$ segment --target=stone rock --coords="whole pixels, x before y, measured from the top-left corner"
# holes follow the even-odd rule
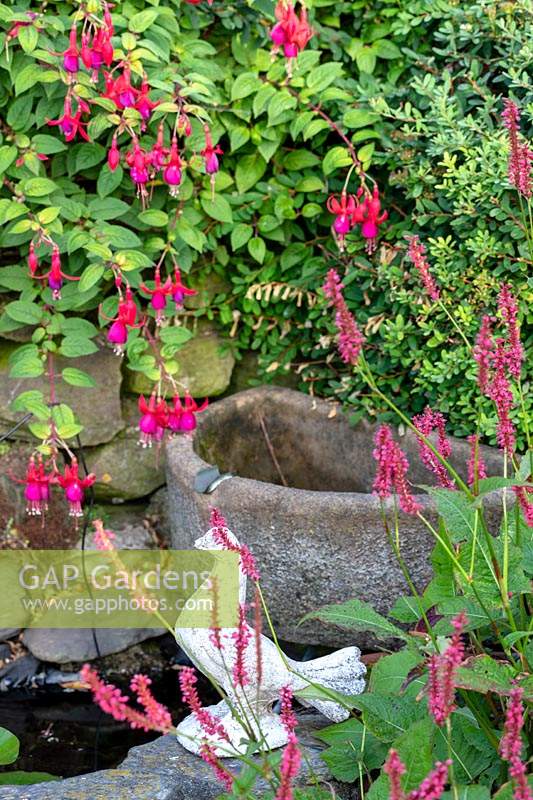
[[[138,432],[129,430],[119,434],[112,441],[97,447],[86,449],[85,456],[89,470],[97,475],[97,479],[94,486],[96,500],[121,502],[141,498],[149,495],[165,483],[164,460],[164,453],[151,448],[143,448],[138,445]]]
[[[23,637],[24,644],[35,657],[42,661],[63,664],[69,662],[83,662],[93,660],[99,656],[103,656],[122,651],[135,644],[158,635],[162,632],[158,629],[113,629],[109,628],[95,629],[91,629],[56,629],[34,628],[25,630]]]
[[[211,325],[201,324],[195,336],[184,345],[176,354],[175,359],[179,365],[179,371],[175,377],[178,383],[184,391],[189,391],[194,398],[214,397],[223,393],[229,385],[235,360],[230,350],[225,344],[217,330]],[[142,373],[131,371],[125,368],[125,381],[127,390],[137,394],[148,394],[152,391],[153,385]]]
[[[224,395],[230,395],[264,383],[264,377],[259,375],[259,359],[257,354],[253,352],[245,352],[240,359],[236,361],[232,374],[230,384]],[[287,372],[288,373],[275,375],[268,383],[274,385],[283,386],[288,388],[297,389],[300,382],[298,375],[291,371]]]
[[[0,628],[0,641],[5,641],[16,636],[20,633],[20,628]]]
[[[154,529],[163,542],[170,546],[170,526],[168,512],[168,493],[165,486],[153,494],[146,510],[146,515],[152,529]]]
[[[115,769],[101,771],[63,780],[22,787],[8,786],[0,788],[0,800],[109,800],[192,800],[214,800],[220,796],[223,790],[211,767],[196,756],[185,750],[171,734],[159,738],[148,744],[133,748],[123,763]],[[323,745],[313,738],[313,732],[329,723],[324,718],[313,714],[302,714],[298,727],[298,735],[304,751],[301,770],[296,783],[302,786],[320,781],[332,789],[339,800],[356,800],[357,792],[354,786],[333,781],[325,764],[320,756]],[[268,784],[263,780],[258,780],[253,796],[262,797],[268,792]],[[228,758],[224,763],[232,772],[239,773],[242,764]]]
[[[147,510],[146,506],[134,504],[124,504],[100,506],[99,512],[105,520],[105,525],[115,533],[114,545],[119,549],[155,549],[157,545],[146,522]],[[80,541],[78,547],[82,546]]]
[[[231,284],[226,277],[219,275],[212,271],[210,274],[203,276],[201,280],[196,280],[194,276],[185,276],[185,284],[191,288],[196,290],[197,294],[186,297],[184,305],[188,309],[207,309],[211,304],[216,295],[223,293],[226,294],[231,291]]]
[[[299,626],[302,616],[322,606],[356,597],[373,605],[379,613],[387,613],[398,597],[410,592],[384,532],[379,499],[371,493],[376,466],[372,455],[375,427],[364,421],[353,428],[339,406],[285,388],[260,387],[220,400],[200,414],[195,438],[182,437],[167,444],[167,479],[172,547],[187,550],[208,526],[210,506],[218,507],[239,539],[250,547],[258,562],[267,602],[279,639],[291,642],[321,644],[333,647],[355,644],[364,647],[376,644],[369,635],[340,630],[311,619]],[[421,590],[431,577],[430,555],[435,542],[417,517],[402,515],[400,538],[402,554],[417,587]],[[408,432],[400,442],[410,458],[410,478],[415,485],[432,483],[432,476],[420,463],[416,438]],[[196,473],[214,464],[235,476],[221,482],[212,494],[200,494],[194,491]],[[453,440],[454,466],[465,473],[469,447],[466,441]],[[501,474],[502,459],[498,450],[482,448],[489,475]],[[497,497],[487,499],[486,506],[492,528],[499,523],[500,508]],[[428,517],[436,522],[435,504],[425,493],[417,497]]]
[[[58,379],[56,386],[58,399],[71,407],[84,427],[80,437],[84,446],[95,445],[110,441],[124,426],[121,415],[120,397],[121,377],[121,360],[108,349],[102,349],[94,354],[76,359],[57,359],[56,366],[58,375],[64,367],[76,367],[86,372],[94,378],[97,387],[92,388],[76,387]],[[16,396],[24,391],[35,389],[41,390],[47,398],[49,390],[46,374],[35,379],[19,378],[9,378],[8,358],[17,347],[16,344],[0,340],[0,425],[4,428],[9,427],[24,415],[19,412],[12,412],[9,406]],[[32,439],[31,434],[25,429],[20,429],[15,434],[16,438]]]

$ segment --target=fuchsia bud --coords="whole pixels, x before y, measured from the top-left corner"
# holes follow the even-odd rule
[[[35,250],[34,244],[35,243],[31,242],[29,247],[28,264],[30,275],[33,277],[39,265],[39,262]]]
[[[107,161],[109,167],[111,171],[114,171],[118,166],[120,162],[120,152],[117,146],[117,138],[115,134],[112,140],[112,145],[108,152]]]
[[[170,195],[175,197],[178,193],[178,187],[182,179],[181,164],[176,137],[173,137],[171,147],[169,159],[163,173],[163,179],[170,187]]]

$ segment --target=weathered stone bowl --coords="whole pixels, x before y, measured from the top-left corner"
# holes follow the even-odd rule
[[[379,612],[386,613],[400,595],[409,592],[384,530],[379,499],[371,493],[376,468],[372,455],[375,426],[362,422],[353,428],[339,406],[292,390],[276,387],[262,387],[238,393],[216,403],[201,414],[194,439],[182,436],[171,441],[167,449],[167,471],[172,547],[188,550],[208,523],[210,506],[218,507],[241,542],[247,543],[257,559],[270,612],[279,637],[290,642],[340,646],[353,643],[354,635],[311,620],[299,626],[302,616],[322,605],[357,597],[372,604]],[[402,513],[400,538],[402,553],[417,587],[421,590],[431,577],[430,554],[435,541],[420,520]],[[415,484],[432,484],[432,476],[420,462],[416,437],[409,432],[399,438],[412,466],[408,477]],[[236,476],[221,482],[212,494],[200,494],[193,489],[196,475],[210,465],[217,465],[221,472],[232,472]],[[454,439],[452,460],[456,469],[465,475],[469,449],[467,442]],[[501,456],[493,448],[481,448],[490,475],[501,474]],[[426,494],[416,495],[429,519],[436,520],[433,501]],[[497,523],[499,501],[489,502],[488,515]],[[357,633],[356,642],[363,645],[371,640]]]

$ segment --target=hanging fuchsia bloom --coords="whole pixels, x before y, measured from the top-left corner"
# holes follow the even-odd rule
[[[149,96],[150,88],[147,81],[146,75],[145,75],[141,84],[140,90],[138,90],[135,106],[136,110],[140,113],[144,122],[148,121],[154,108],[159,104],[151,100]]]
[[[157,399],[154,392],[147,403],[143,395],[139,396],[138,407],[141,416],[139,423],[140,436],[139,443],[142,447],[151,447],[154,441],[159,443],[163,438],[165,429],[168,423],[168,413],[165,402],[161,399]]]
[[[249,643],[251,641],[252,633],[246,621],[246,613],[247,607],[241,603],[239,606],[239,615],[238,628],[232,635],[235,645],[235,650],[236,654],[232,674],[235,685],[243,687],[249,683],[249,675],[246,667],[245,660],[246,650]]]
[[[232,774],[225,768],[220,760],[216,755],[214,750],[207,742],[203,742],[199,753],[203,761],[211,766],[217,779],[222,783],[227,793],[231,793],[232,791],[234,779]],[[191,3],[191,0],[187,0],[185,1]]]
[[[215,176],[219,169],[219,162],[218,155],[224,154],[219,145],[213,146],[211,134],[209,127],[205,124],[204,128],[205,140],[205,146],[201,153],[204,158],[206,173],[211,176],[210,180],[211,184],[212,194],[214,197],[215,183]]]
[[[323,287],[324,293],[329,301],[329,305],[335,309],[335,324],[339,334],[338,348],[343,362],[353,366],[357,364],[365,339],[347,306],[342,291],[344,287],[338,274],[335,269],[328,270],[326,281]]]
[[[111,147],[108,152],[107,161],[110,170],[114,172],[120,163],[121,156],[117,144],[117,136],[116,133],[113,137]]]
[[[111,318],[105,315],[100,307],[99,312],[102,317],[107,320],[112,322],[107,335],[107,340],[114,345],[114,352],[118,355],[123,355],[124,347],[127,342],[130,329],[139,328],[144,325],[144,318],[136,323],[137,311],[137,307],[133,298],[132,291],[128,285],[124,296],[119,299],[117,317]]]
[[[427,259],[425,246],[421,243],[418,236],[409,236],[408,257],[415,267],[418,272],[423,285],[429,298],[434,302],[440,301],[440,292],[431,273],[429,264]]]
[[[519,192],[523,197],[530,198],[532,194],[532,181],[533,151],[531,151],[527,142],[521,141],[519,137],[520,113],[518,106],[507,97],[504,101],[504,109],[502,117],[509,136],[509,148],[508,173],[509,181]]]
[[[166,305],[167,296],[172,295],[172,282],[169,276],[164,283],[161,282],[160,271],[156,267],[154,282],[154,288],[150,289],[143,283],[140,284],[140,289],[147,294],[151,296],[151,306],[156,312],[156,325],[161,325],[164,319],[164,312]]]
[[[176,266],[174,274],[174,280],[172,284],[172,299],[176,304],[176,309],[180,310],[183,306],[184,301],[187,296],[193,296],[197,294],[196,290],[186,287],[181,280],[181,272]]]
[[[299,17],[291,0],[279,0],[275,8],[275,15],[278,22],[271,30],[270,37],[274,46],[272,51],[275,55],[281,47],[287,60],[287,71],[290,76],[292,69],[292,62],[305,47],[314,34],[308,22],[306,7],[302,3]]]
[[[93,521],[93,525],[95,529],[93,536],[93,544],[96,549],[100,551],[112,551],[116,548],[114,543],[116,538],[115,534],[110,530],[105,530],[102,520],[98,519]]]
[[[65,141],[69,142],[75,139],[78,134],[89,143],[90,139],[85,130],[86,123],[81,121],[81,116],[84,111],[89,111],[89,106],[78,99],[78,109],[75,115],[72,114],[72,105],[68,95],[67,95],[64,102],[64,109],[63,116],[55,120],[47,120],[48,126],[58,126],[61,130],[65,137]]]
[[[499,751],[502,758],[509,763],[509,773],[514,785],[513,800],[532,800],[533,796],[528,780],[527,766],[522,760],[522,745],[521,732],[524,725],[524,709],[522,701],[523,691],[522,687],[515,686],[512,690],[507,708],[504,730],[504,734],[500,741]]]
[[[501,288],[498,300],[498,307],[504,322],[507,328],[507,350],[506,354],[509,373],[516,379],[520,378],[521,369],[521,365],[524,359],[524,351],[520,339],[520,331],[518,323],[518,303],[511,291],[511,287],[507,284],[503,284]]]
[[[189,433],[195,430],[197,426],[196,414],[206,409],[208,405],[208,399],[206,398],[202,404],[198,405],[194,399],[188,394],[184,398],[180,421],[180,429],[182,432]]]
[[[38,269],[39,263],[38,258],[35,252],[35,247],[33,242],[31,242],[29,247],[28,262],[29,273],[31,277],[35,277],[36,270]]]
[[[183,700],[194,715],[201,726],[204,733],[210,737],[217,737],[224,741],[229,741],[229,737],[222,723],[211,714],[207,709],[202,706],[196,687],[197,681],[197,677],[195,671],[192,667],[183,667],[179,673],[179,682]]]
[[[479,447],[479,437],[476,433],[475,435],[470,435],[467,439],[470,445],[470,454],[468,462],[468,485],[472,487],[476,485],[478,481],[487,477],[486,469]]]
[[[152,164],[152,153],[147,151],[140,147],[138,139],[134,137],[132,149],[126,153],[125,159],[130,171],[130,176],[136,187],[137,193],[144,208],[148,195],[146,185],[149,180],[149,169]]]
[[[496,348],[494,356],[494,372],[487,390],[487,395],[494,401],[498,418],[497,431],[497,437],[500,447],[511,455],[515,447],[515,431],[510,416],[514,401],[510,383],[507,374],[507,354],[505,344],[505,340],[500,338],[496,342]]]
[[[70,32],[69,41],[69,47],[63,52],[63,66],[65,70],[71,74],[76,74],[79,69],[79,53],[77,45],[77,30],[76,26],[73,26]]]
[[[32,455],[29,461],[24,480],[12,477],[15,482],[24,485],[24,495],[26,502],[26,513],[31,516],[42,516],[48,509],[48,503],[50,499],[50,483],[53,476],[45,474],[45,469],[41,458],[39,455],[37,463]]]
[[[345,248],[345,239],[347,235],[353,227],[353,222],[352,218],[357,206],[357,202],[356,197],[343,191],[337,200],[337,195],[329,195],[327,202],[327,208],[330,213],[336,216],[332,227],[333,233],[340,251],[343,252]],[[359,196],[363,190],[359,189]]]
[[[280,783],[275,796],[275,800],[293,800],[293,783],[299,772],[301,761],[301,754],[295,734],[292,731],[288,736],[288,742],[284,749],[281,761],[280,770]]]
[[[516,496],[524,516],[526,523],[529,527],[533,527],[533,502],[529,502],[528,497],[533,491],[533,486],[531,487],[513,487],[513,490]]]
[[[375,437],[375,448],[373,452],[373,457],[377,461],[378,467],[372,490],[382,499],[389,497],[394,493],[398,496],[400,507],[405,513],[416,514],[421,510],[421,506],[415,500],[409,490],[406,476],[409,468],[409,463],[407,457],[393,438],[391,429],[388,425],[384,424],[379,427]]]
[[[488,389],[489,374],[494,358],[494,344],[492,334],[492,317],[488,315],[483,315],[482,322],[473,351],[473,357],[478,366],[478,384],[482,392],[486,393]]]
[[[256,582],[260,580],[260,574],[253,556],[247,545],[237,545],[230,539],[228,527],[226,521],[218,509],[212,507],[210,517],[210,524],[214,534],[215,541],[224,548],[230,551],[239,553],[240,559],[240,567],[244,574]]]
[[[169,158],[163,172],[163,179],[170,188],[170,195],[174,197],[178,195],[179,191],[178,187],[181,183],[182,179],[182,172],[181,168],[182,164],[178,149],[177,138],[174,136],[172,140]]]
[[[429,709],[437,725],[442,726],[455,709],[455,680],[457,668],[465,658],[465,651],[461,635],[467,623],[467,615],[463,612],[451,621],[454,632],[444,653],[432,655],[429,665],[428,701]]]
[[[63,272],[61,268],[61,262],[59,248],[54,244],[51,259],[51,266],[49,271],[39,276],[32,269],[33,264],[37,269],[38,263],[35,254],[30,245],[30,254],[29,261],[31,277],[37,280],[47,281],[49,287],[52,291],[53,300],[61,300],[61,291],[64,280],[77,281],[81,278],[74,276],[70,276]]]
[[[85,489],[93,485],[96,479],[95,475],[91,473],[84,478],[80,478],[78,472],[78,463],[76,459],[73,459],[70,465],[66,465],[64,471],[64,475],[57,475],[57,481],[64,490],[66,499],[69,504],[69,516],[78,517],[83,516],[82,505],[84,498]]]
[[[132,679],[131,688],[138,693],[138,699],[142,706],[146,703],[145,714],[128,706],[128,698],[121,693],[120,689],[112,684],[103,682],[89,664],[85,664],[80,672],[81,680],[88,684],[93,694],[94,700],[104,712],[109,714],[118,721],[126,722],[134,729],[141,729],[147,731],[157,731],[164,734],[174,731],[170,715],[167,709],[152,698],[148,688],[150,679],[142,675],[137,675]]]
[[[375,185],[372,195],[367,195],[363,203],[356,207],[352,215],[352,220],[354,224],[361,223],[361,233],[366,242],[366,253],[371,254],[377,249],[377,238],[379,231],[379,226],[385,222],[388,218],[388,211],[381,211],[381,202],[378,187]]]
[[[443,458],[448,459],[451,454],[451,446],[446,436],[445,429],[445,419],[442,414],[427,407],[422,414],[413,417],[413,424],[420,433],[427,438],[435,430],[437,431],[438,439],[436,448]],[[438,459],[428,446],[422,439],[418,439],[420,457],[424,465],[436,475],[440,486],[449,489],[455,489],[454,483],[449,476],[446,468]]]

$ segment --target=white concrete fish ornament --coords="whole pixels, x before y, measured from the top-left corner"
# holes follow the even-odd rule
[[[360,694],[364,689],[366,668],[360,660],[360,650],[356,647],[347,647],[323,657],[303,662],[298,662],[280,654],[275,644],[267,636],[261,635],[261,680],[258,679],[256,640],[253,633],[243,653],[244,666],[248,679],[244,687],[238,686],[233,679],[233,668],[236,656],[235,628],[221,628],[223,648],[219,650],[208,628],[180,628],[178,618],[175,631],[176,640],[200,672],[208,676],[222,688],[228,699],[206,708],[210,714],[223,725],[229,741],[216,736],[207,736],[193,713],[177,726],[177,740],[188,750],[197,754],[206,740],[217,756],[222,757],[246,752],[250,743],[242,724],[236,719],[231,707],[245,710],[248,724],[253,731],[258,749],[271,750],[287,744],[287,733],[273,707],[279,699],[281,689],[288,684],[295,693],[312,683],[346,694]],[[349,717],[348,711],[336,702],[322,699],[300,701],[307,706],[312,706],[329,719],[337,723]],[[215,529],[211,529],[194,543],[195,548],[203,550],[224,550],[215,537]],[[241,568],[239,580],[239,600],[242,605],[246,598],[246,576]],[[226,530],[229,539],[237,548],[240,544],[231,531]]]

